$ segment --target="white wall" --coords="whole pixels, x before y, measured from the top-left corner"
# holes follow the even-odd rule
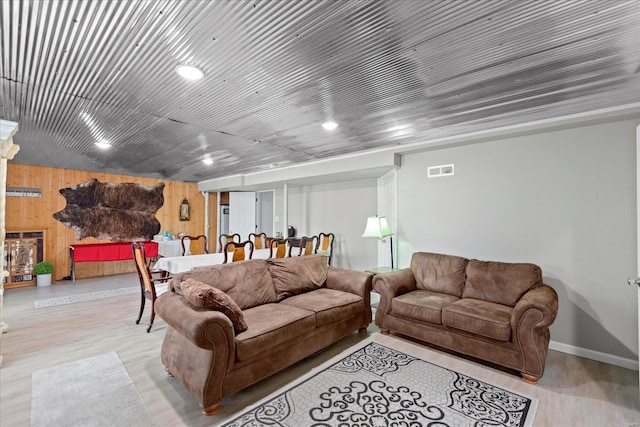
[[[320,232],[333,232],[335,236],[332,266],[362,271],[377,265],[377,243],[375,239],[361,237],[366,224],[367,217],[376,214],[376,200],[377,188],[375,179],[368,179],[338,183],[296,187],[290,185],[288,202],[289,214],[289,224],[296,227],[298,237],[306,235],[316,235]]]
[[[637,289],[626,284],[626,278],[636,276],[636,191],[635,128],[640,121],[634,120],[515,137],[480,144],[447,148],[403,156],[401,168],[398,172],[398,198],[399,266],[407,266],[413,251],[431,251],[487,260],[536,263],[542,267],[544,280],[558,292],[560,303],[558,316],[551,328],[551,341],[637,361],[638,350]],[[455,176],[427,179],[427,166],[455,163]]]

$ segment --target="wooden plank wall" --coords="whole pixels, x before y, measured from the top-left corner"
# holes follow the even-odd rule
[[[100,182],[123,183],[128,182],[148,185],[152,186],[160,182],[164,182],[164,206],[157,211],[156,217],[161,224],[161,232],[166,230],[175,235],[181,232],[191,235],[204,234],[204,196],[198,191],[196,183],[189,183],[102,173],[27,165],[8,162],[7,187],[40,188],[43,197],[6,197],[6,231],[45,230],[45,259],[53,263],[55,267],[54,280],[59,280],[70,273],[69,244],[104,242],[93,238],[87,238],[80,241],[75,240],[75,232],[53,218],[54,213],[65,208],[67,202],[58,190],[86,182],[92,178],[97,178]],[[76,278],[103,276],[136,271],[132,261],[121,262],[81,263],[76,264]],[[179,206],[185,197],[190,204],[190,221],[179,221]],[[215,218],[209,231],[215,233]],[[216,197],[212,197],[214,205]]]

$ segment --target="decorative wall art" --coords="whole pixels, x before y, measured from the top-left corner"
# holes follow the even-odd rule
[[[160,222],[155,218],[155,214],[164,204],[163,192],[165,184],[161,183],[154,186],[132,183],[115,184],[111,183],[102,183],[94,178],[85,183],[78,184],[72,187],[61,189],[60,192],[67,201],[67,205],[64,210],[54,213],[53,217],[69,228],[76,232],[76,239],[81,240],[88,237],[115,241],[151,240],[161,229]]]
[[[180,206],[180,221],[189,221],[190,219],[190,207],[187,199],[185,198],[182,202]]]

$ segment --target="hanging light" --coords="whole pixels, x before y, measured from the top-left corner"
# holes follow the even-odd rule
[[[198,80],[204,77],[204,72],[199,68],[193,65],[181,64],[176,67],[175,70],[179,75],[188,80]]]

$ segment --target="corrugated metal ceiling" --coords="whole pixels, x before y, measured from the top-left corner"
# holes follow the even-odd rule
[[[21,123],[14,141],[22,146],[15,162],[186,181],[197,181],[381,147],[412,143],[434,138],[631,103],[640,101],[640,1],[583,1],[177,1],[35,1],[3,0],[0,21],[0,118]],[[173,71],[180,62],[202,67],[206,77],[196,82],[185,81]],[[330,118],[340,125],[330,133],[319,125]],[[104,152],[93,143],[107,140],[113,147]],[[201,162],[206,156],[215,160],[210,167]]]

